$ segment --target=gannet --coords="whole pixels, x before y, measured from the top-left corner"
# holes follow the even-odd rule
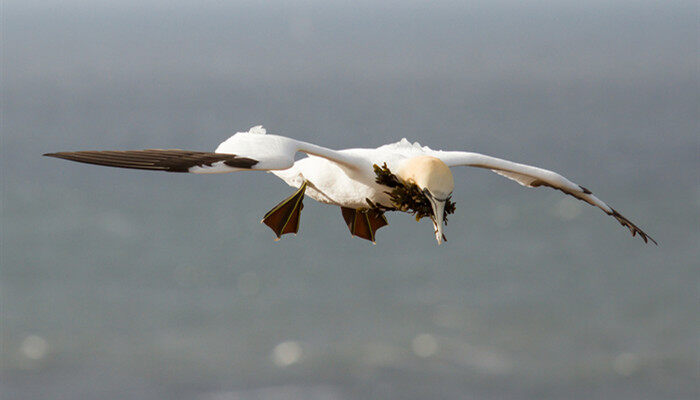
[[[413,213],[417,220],[427,216],[431,219],[438,245],[445,239],[444,228],[448,215],[454,212],[455,206],[451,199],[455,183],[450,167],[467,166],[487,169],[529,188],[546,186],[560,191],[601,209],[646,242],[658,243],[636,225],[599,199],[589,190],[552,171],[472,152],[456,151],[438,151],[404,140],[374,148],[358,148],[335,150],[282,136],[270,134],[260,124],[245,132],[238,132],[219,145],[213,153],[175,149],[157,149],[126,151],[83,151],[48,153],[43,155],[74,161],[113,167],[201,174],[210,174],[243,171],[268,171],[298,190],[266,213],[262,221],[274,231],[277,241],[286,233],[297,233],[305,195],[319,202],[340,207],[342,216],[352,235],[375,242],[376,230],[388,224],[384,213],[390,211]],[[297,152],[306,153],[306,158],[294,160]]]

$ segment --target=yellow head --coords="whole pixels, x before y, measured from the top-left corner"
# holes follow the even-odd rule
[[[396,174],[403,181],[416,184],[423,192],[432,205],[433,213],[432,219],[434,224],[436,237],[438,244],[442,243],[443,236],[444,214],[445,203],[447,199],[451,194],[454,188],[454,181],[453,176],[448,166],[438,158],[430,156],[418,156],[405,161],[398,170]]]

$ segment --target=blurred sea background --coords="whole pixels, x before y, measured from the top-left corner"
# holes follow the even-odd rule
[[[698,4],[693,1],[388,1],[225,2],[221,1],[2,1],[1,5],[1,99],[0,398],[16,399],[697,399],[699,395],[700,172],[698,54]],[[471,150],[552,169],[587,187],[656,238],[661,246],[647,245],[598,210],[548,189],[529,190],[485,170],[455,169],[457,211],[446,226],[447,243],[437,247],[429,221],[416,222],[406,214],[388,214],[390,226],[379,231],[377,245],[350,237],[338,209],[306,200],[299,235],[278,241],[259,218],[293,190],[270,174],[254,173],[202,176],[101,168],[41,157],[46,152],[95,149],[179,148],[209,151],[232,134],[263,123],[268,131],[334,148],[374,147],[406,138],[434,148]]]

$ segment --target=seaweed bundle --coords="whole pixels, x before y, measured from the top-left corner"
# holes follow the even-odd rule
[[[414,215],[417,221],[424,217],[432,217],[433,213],[432,207],[429,201],[418,186],[413,183],[404,183],[395,175],[391,172],[385,162],[382,168],[375,164],[373,166],[376,177],[375,179],[376,183],[389,187],[392,191],[386,191],[390,198],[394,208],[386,207],[367,201],[374,208],[379,208],[385,211],[401,211],[410,213]],[[445,201],[444,216],[444,222],[447,223],[447,215],[454,213],[455,209],[455,203],[451,201],[451,196]]]

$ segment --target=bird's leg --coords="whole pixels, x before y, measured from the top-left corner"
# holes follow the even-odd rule
[[[375,209],[356,209],[341,207],[342,215],[350,231],[351,235],[365,239],[375,243],[375,234],[378,229],[389,224],[388,223],[383,212]]]
[[[279,240],[283,234],[290,233],[297,233],[299,228],[300,213],[303,208],[303,199],[307,184],[305,180],[298,190],[291,196],[281,202],[268,212],[265,215],[261,222],[265,224],[273,230]]]

